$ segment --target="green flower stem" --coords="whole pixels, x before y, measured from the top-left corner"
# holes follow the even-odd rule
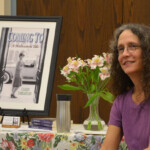
[[[104,80],[101,85],[99,90],[101,90],[105,88],[108,83],[110,79],[111,78],[108,78]]]
[[[98,130],[101,130],[103,128],[101,122],[100,117],[99,119],[99,115],[97,109],[98,109],[99,97],[97,98],[91,103],[90,108],[90,115],[88,119],[88,125],[87,129],[90,130],[92,125],[92,121],[97,121],[98,125]]]
[[[85,90],[83,91],[87,91],[89,89],[89,85],[87,81],[85,76],[83,76],[84,82],[84,84],[81,84],[80,79],[79,81],[76,79],[78,75],[80,78],[80,73],[79,75],[77,74],[76,73],[76,77],[74,82],[80,87],[83,89]]]

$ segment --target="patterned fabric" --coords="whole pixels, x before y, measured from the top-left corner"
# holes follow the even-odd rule
[[[33,132],[27,133],[5,133],[1,132],[0,135],[0,150],[98,150],[100,149],[105,137],[106,136],[100,135],[87,135],[79,133],[77,134],[69,133],[71,134],[67,134],[47,133],[37,133]],[[118,150],[127,150],[127,146],[125,142],[123,141],[122,141],[119,146]]]

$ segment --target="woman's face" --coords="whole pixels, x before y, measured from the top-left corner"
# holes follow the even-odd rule
[[[135,75],[140,73],[141,75],[142,69],[142,50],[140,46],[140,41],[138,37],[130,30],[124,30],[120,35],[118,41],[118,46],[117,44],[118,50],[118,55],[119,53],[118,60],[119,62],[121,67],[126,74],[130,76],[131,75]]]
[[[21,61],[24,57],[23,55],[22,55],[18,57],[20,58]]]

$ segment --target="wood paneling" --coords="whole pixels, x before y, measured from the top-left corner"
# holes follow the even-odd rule
[[[123,19],[124,23],[139,23],[143,24],[150,25],[150,16],[149,18],[150,10],[150,1],[148,0],[124,0],[124,4],[123,15],[124,13]]]
[[[66,64],[66,60],[69,56],[73,57],[77,55],[84,59],[91,58],[94,54],[98,54],[109,51],[109,40],[111,39],[114,29],[123,23],[133,22],[149,24],[150,22],[149,14],[150,14],[150,0],[88,0],[17,0],[17,15],[30,16],[63,16],[63,20],[58,53],[54,82],[52,98],[52,102],[50,108],[50,116],[55,118],[56,112],[56,93],[68,93],[72,94],[71,109],[71,117],[75,123],[82,123],[84,119],[88,116],[88,108],[85,109],[83,108],[87,100],[87,96],[79,91],[64,91],[58,88],[57,85],[65,83],[65,79],[60,75],[59,66],[62,66]],[[103,119],[108,122],[111,105],[103,100],[100,100],[100,114]]]

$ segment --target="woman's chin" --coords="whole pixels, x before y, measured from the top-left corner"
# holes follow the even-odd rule
[[[125,69],[124,71],[127,75],[134,74],[136,71],[132,69]]]

